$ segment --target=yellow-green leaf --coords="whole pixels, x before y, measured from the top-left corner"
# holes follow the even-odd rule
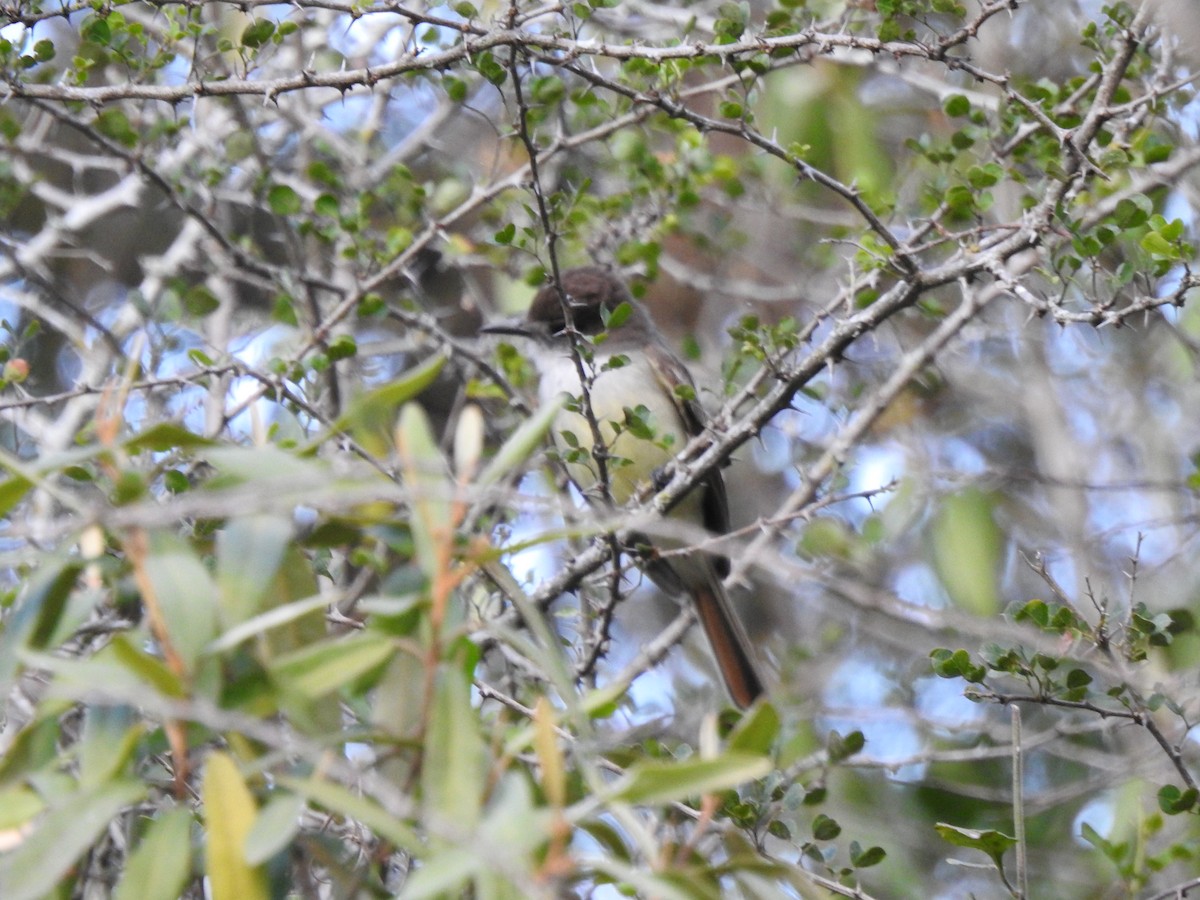
[[[256,804],[235,763],[227,753],[217,751],[211,754],[206,765],[202,793],[206,831],[206,868],[213,900],[270,900],[265,869],[250,863],[245,857],[244,844],[257,815]]]

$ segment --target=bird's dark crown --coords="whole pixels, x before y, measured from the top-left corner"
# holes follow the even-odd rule
[[[604,317],[626,302],[633,303],[632,297],[624,284],[611,273],[601,267],[583,267],[566,271],[560,278],[561,291],[552,284],[542,288],[535,297],[526,316],[527,322],[545,329],[550,336],[561,333],[567,327],[563,301],[564,296],[570,308],[573,326],[582,334],[593,335],[603,332],[606,328]]]

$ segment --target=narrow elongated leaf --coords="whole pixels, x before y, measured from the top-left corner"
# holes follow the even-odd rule
[[[113,660],[125,668],[133,675],[149,684],[167,697],[182,698],[186,692],[184,686],[177,675],[158,657],[146,652],[124,635],[119,635],[96,657],[106,661]]]
[[[727,742],[729,751],[764,755],[770,751],[780,731],[780,718],[778,713],[770,703],[762,703],[750,711],[738,724],[729,737]]]
[[[635,889],[638,897],[653,897],[657,900],[720,900],[720,892],[716,887],[695,878],[685,879],[673,878],[648,872],[642,867],[631,865],[609,857],[584,857],[575,861],[584,869],[593,868],[618,883],[623,883]]]
[[[524,421],[505,441],[475,481],[481,488],[493,485],[524,464],[543,442],[565,400],[565,395],[560,395],[554,402],[540,406],[534,415]]]
[[[372,830],[376,835],[411,854],[421,855],[426,852],[423,842],[403,821],[392,815],[372,800],[357,794],[336,783],[316,778],[303,780],[285,776],[280,776],[276,779],[280,786],[299,794],[330,812],[360,822]]]
[[[180,539],[172,533],[164,531],[152,534],[146,562],[146,571],[155,593],[155,598],[161,610],[172,646],[189,670],[193,669],[198,658],[216,633],[217,589],[208,571],[194,552]]]
[[[391,445],[391,435],[400,406],[418,395],[434,381],[447,361],[446,355],[437,354],[383,386],[353,399],[344,413],[336,419],[328,432],[310,445],[310,449],[328,439],[330,433],[349,432],[367,451],[384,456]]]
[[[113,900],[176,900],[184,889],[191,871],[192,857],[190,836],[192,816],[187,809],[175,808],[164,812],[150,824],[140,842],[131,854]]]
[[[402,409],[396,431],[398,447],[403,464],[405,485],[411,495],[412,516],[410,524],[418,562],[425,576],[433,581],[441,562],[438,550],[440,543],[449,540],[451,484],[444,459],[434,438],[428,418],[420,406],[410,403]]]
[[[697,795],[729,789],[747,781],[762,777],[771,771],[771,761],[765,756],[742,753],[728,753],[713,759],[694,759],[664,762],[655,761],[642,763],[630,768],[625,779],[619,784],[615,793],[616,798],[633,803],[661,803],[680,800]]]
[[[88,787],[101,785],[115,777],[130,759],[144,729],[129,707],[119,706],[89,706],[85,711],[84,726],[77,752],[79,761],[79,779],[82,786]]]
[[[0,633],[0,703],[9,696],[11,686],[20,666],[20,651],[28,647],[41,649],[54,631],[82,566],[75,560],[56,565],[46,559],[41,570],[33,578],[17,603],[16,611],[6,620],[4,629]]]
[[[979,490],[967,490],[945,498],[942,509],[933,527],[933,548],[937,573],[953,601],[962,608],[981,616],[990,616],[998,612],[999,602],[997,579],[1001,558],[1003,537],[994,517],[995,498]]]
[[[470,703],[469,684],[461,670],[448,667],[438,673],[433,707],[422,768],[423,796],[426,808],[441,819],[455,822],[457,827],[469,830],[479,821],[485,783],[485,749],[474,711]]]
[[[338,689],[374,668],[383,664],[395,650],[391,640],[382,635],[367,633],[346,638],[333,639],[294,652],[278,658],[270,668],[272,675],[289,688],[312,698],[321,697]]]
[[[252,864],[264,863],[287,846],[299,830],[300,816],[305,806],[303,799],[292,794],[281,794],[272,798],[260,811],[245,840],[244,851],[247,861]]]
[[[46,803],[36,792],[26,786],[16,786],[0,791],[0,832],[29,824],[31,819],[45,809]]]
[[[263,601],[263,606],[290,606],[300,601],[307,601],[319,592],[311,561],[295,544],[291,543],[285,549],[282,563]],[[314,644],[327,634],[324,609],[316,608],[291,617],[267,633],[259,646],[263,662],[267,661],[266,653],[274,656]]]
[[[279,516],[257,515],[235,519],[218,535],[216,544],[217,562],[216,572],[223,624],[228,627],[243,622],[262,611],[264,597],[282,563],[292,532],[292,525]]]
[[[137,435],[125,441],[124,446],[129,452],[134,453],[145,450],[160,452],[172,449],[211,446],[214,442],[190,431],[182,425],[174,422],[160,422],[151,426]]]
[[[330,604],[324,596],[314,595],[271,609],[241,623],[225,632],[205,650],[211,654],[222,653],[255,636],[264,634],[272,630],[291,623],[315,611],[322,610]]]
[[[81,792],[58,804],[38,821],[35,830],[12,852],[0,858],[0,896],[8,900],[36,900],[49,894],[75,863],[97,840],[120,810],[143,797],[146,789],[138,782],[123,781],[104,784],[92,790]]]
[[[329,468],[323,461],[305,458],[271,445],[256,447],[224,446],[211,448],[205,452],[205,458],[218,471],[205,484],[205,489],[214,490],[251,483],[262,492],[272,486],[279,486],[290,491],[328,483],[331,479]]]
[[[245,841],[257,815],[256,804],[233,759],[223,752],[213,752],[207,762],[203,785],[203,796],[207,843],[206,866],[213,900],[268,900],[269,894],[265,870],[250,863],[243,852]]]
[[[408,878],[400,895],[401,900],[425,900],[429,898],[458,895],[461,890],[486,862],[486,857],[473,847],[450,845],[421,862],[412,875]]]

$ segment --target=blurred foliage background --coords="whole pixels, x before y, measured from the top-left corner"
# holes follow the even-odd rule
[[[786,0],[731,3],[478,3],[15,0],[0,4],[0,440],[0,894],[6,898],[507,897],[1176,897],[1200,886],[1195,743],[1200,324],[1195,309],[1200,27],[1191,0]],[[697,376],[713,433],[674,474],[673,489],[730,459],[732,587],[771,683],[771,702],[735,715],[685,609],[660,596],[579,507],[543,448],[548,422],[532,408],[531,370],[515,348],[475,336],[482,322],[519,311],[554,272],[592,262],[620,270]]]

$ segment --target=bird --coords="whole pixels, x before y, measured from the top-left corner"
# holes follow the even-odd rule
[[[622,506],[647,483],[653,484],[676,453],[705,428],[706,419],[687,367],[669,349],[644,307],[633,298],[623,280],[601,266],[572,268],[537,292],[525,316],[483,326],[481,333],[520,338],[522,351],[539,373],[539,404],[560,403],[562,393],[570,396],[552,423],[554,441],[572,482],[590,503]],[[721,580],[730,571],[727,557],[699,549],[662,556],[654,550],[681,550],[686,544],[672,537],[655,537],[652,550],[643,554],[643,569],[658,586],[673,596],[690,598],[731,699],[744,709],[765,693],[749,640],[732,607]],[[667,513],[671,520],[718,535],[729,531],[729,508],[722,472],[714,468]],[[645,545],[643,536],[633,536],[634,545]],[[596,453],[597,436],[603,447]]]

